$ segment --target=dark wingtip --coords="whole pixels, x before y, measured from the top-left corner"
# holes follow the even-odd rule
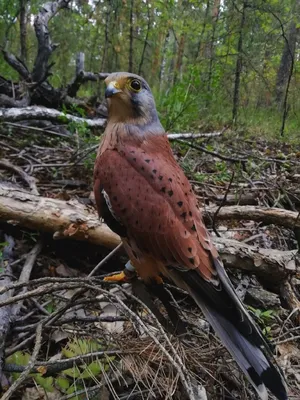
[[[278,371],[273,366],[268,368],[261,374],[261,378],[267,388],[276,396],[278,400],[288,400],[288,397],[286,387],[284,380],[284,379]]]

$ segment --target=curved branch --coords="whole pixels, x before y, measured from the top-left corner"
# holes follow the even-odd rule
[[[48,25],[49,21],[60,9],[67,8],[70,0],[57,0],[59,1],[45,3],[45,5],[41,7],[39,12],[35,19],[34,23],[35,31],[38,42],[38,51],[33,70],[32,75],[32,82],[39,82],[44,81],[49,74],[50,67],[48,65],[49,58],[50,56],[57,46],[51,42]]]

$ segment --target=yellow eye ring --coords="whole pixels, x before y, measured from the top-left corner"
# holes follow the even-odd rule
[[[129,84],[130,89],[135,92],[139,92],[140,91],[142,87],[141,82],[137,79],[132,79]]]

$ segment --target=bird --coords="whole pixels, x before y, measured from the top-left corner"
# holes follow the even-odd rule
[[[288,400],[286,383],[282,372],[275,361],[267,341],[238,297],[203,221],[196,197],[186,176],[174,157],[165,131],[159,119],[154,98],[146,79],[134,74],[125,72],[117,72],[109,75],[105,80],[106,87],[105,94],[108,105],[108,119],[106,128],[97,153],[94,170],[94,192],[98,214],[114,232],[120,236],[130,261],[140,278],[146,282],[155,279],[167,278],[189,293],[229,352],[248,379],[262,400],[268,399],[268,390],[279,400]],[[121,273],[116,280],[123,278]]]

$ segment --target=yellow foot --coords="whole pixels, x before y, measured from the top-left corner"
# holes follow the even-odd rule
[[[117,282],[122,283],[129,282],[136,276],[135,272],[131,273],[127,273],[129,272],[126,269],[126,274],[123,270],[121,273],[108,276],[103,279],[106,282]]]
[[[156,276],[152,279],[158,284],[163,284],[164,281],[163,280],[159,275]]]

